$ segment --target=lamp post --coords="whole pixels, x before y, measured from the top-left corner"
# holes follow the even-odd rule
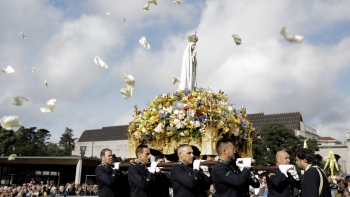
[[[84,157],[86,149],[86,146],[80,146],[80,153],[82,157]]]

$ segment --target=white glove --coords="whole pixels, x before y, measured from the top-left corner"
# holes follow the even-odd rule
[[[293,165],[293,169],[289,168],[287,172],[291,174],[295,180],[299,181],[300,180],[296,170],[294,166]]]
[[[193,169],[199,171],[200,165],[201,162],[206,160],[197,160],[199,159],[193,161]]]
[[[243,165],[249,167],[251,167],[252,159],[253,158],[242,158],[243,160]]]
[[[238,166],[241,171],[242,171],[244,167],[243,158],[237,158],[236,162],[237,168]]]
[[[289,169],[293,167],[294,169],[294,166],[292,165],[279,165],[279,169],[281,172],[281,173],[285,174],[286,177],[288,177],[287,172]]]
[[[155,173],[157,166],[158,162],[152,162],[151,164],[150,171],[151,173]]]
[[[156,172],[160,172],[162,167],[156,167]]]
[[[121,162],[115,162],[114,164],[114,168],[112,169],[117,169],[118,171],[120,163]]]

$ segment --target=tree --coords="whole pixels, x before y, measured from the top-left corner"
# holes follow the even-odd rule
[[[261,131],[257,134],[258,138],[253,144],[253,155],[256,161],[257,166],[275,165],[276,161],[275,160],[275,156],[278,151],[283,150],[289,153],[290,157],[290,163],[295,164],[295,152],[301,148],[303,148],[303,140],[296,136],[294,131],[288,128],[281,124],[274,123],[270,123],[265,125],[261,129]]]
[[[61,155],[64,156],[72,155],[71,154],[74,148],[74,143],[77,138],[73,138],[73,130],[67,127],[65,131],[60,138],[59,145],[59,146],[62,150],[62,151]]]
[[[5,154],[11,153],[11,152],[13,149],[13,145],[15,142],[16,141],[16,137],[13,130],[7,130],[1,127],[1,124],[0,126],[0,155]]]
[[[61,150],[58,144],[58,143],[47,142],[46,145],[46,153],[50,156],[60,156],[62,152],[62,148]]]

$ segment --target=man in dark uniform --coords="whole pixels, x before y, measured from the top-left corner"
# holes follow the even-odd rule
[[[137,159],[135,161],[131,162],[131,164],[128,171],[128,180],[130,187],[130,197],[147,197],[151,196],[151,187],[153,181],[154,183],[154,174],[149,172],[146,166],[147,162],[148,164],[151,156],[150,151],[150,150],[147,145],[140,144],[136,149],[136,155]]]
[[[312,165],[315,159],[315,157],[314,153],[310,150],[305,148],[298,150],[296,154],[296,163],[300,169],[304,170],[304,176],[301,187],[301,196],[304,197],[331,197],[331,192],[328,181],[327,177],[323,171],[322,169],[315,165]]]
[[[230,140],[224,139],[217,141],[216,150],[219,156],[219,161],[213,166],[212,173],[212,177],[213,181],[216,191],[214,197],[243,197],[247,191],[249,196],[249,186],[250,170],[249,172],[250,167],[237,163],[238,166],[242,167],[242,171],[240,173],[232,164],[235,158],[234,154],[235,152],[233,143]]]
[[[173,197],[200,197],[205,196],[205,191],[209,188],[210,184],[210,178],[202,172],[195,170],[188,165],[193,163],[194,154],[193,156],[193,150],[191,146],[187,144],[183,144],[178,147],[177,153],[179,158],[179,162],[174,164],[171,169],[170,174],[170,179],[173,190]],[[205,190],[202,188],[205,187]]]
[[[275,169],[269,168],[266,172],[266,180],[268,187],[268,196],[271,197],[290,197],[290,196],[294,197],[294,188],[300,188],[300,180],[294,166],[293,170],[284,168],[283,165],[288,165],[290,161],[290,158],[288,153],[284,151],[278,151],[276,154],[276,165],[279,166],[279,169]]]
[[[155,182],[156,183],[152,184],[152,195],[150,196],[163,197],[169,197],[169,187],[171,187],[170,181],[169,172],[161,171],[161,167],[157,167],[155,173],[154,172],[155,178]],[[159,155],[155,157],[155,162],[161,163],[165,163],[165,159],[164,155]]]
[[[99,189],[99,194],[97,194],[101,197],[113,197],[120,196],[120,189],[119,187],[121,182],[123,178],[123,174],[117,169],[112,167],[111,165],[113,160],[112,155],[112,151],[106,148],[101,151],[100,155],[101,159],[101,164],[96,167],[95,172],[95,176],[98,183]]]

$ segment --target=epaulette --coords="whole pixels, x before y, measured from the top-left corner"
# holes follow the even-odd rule
[[[268,175],[269,179],[271,176],[276,176],[276,174],[274,173],[269,173]]]
[[[190,164],[183,162],[179,160],[177,164],[181,165],[185,165],[186,166]]]

